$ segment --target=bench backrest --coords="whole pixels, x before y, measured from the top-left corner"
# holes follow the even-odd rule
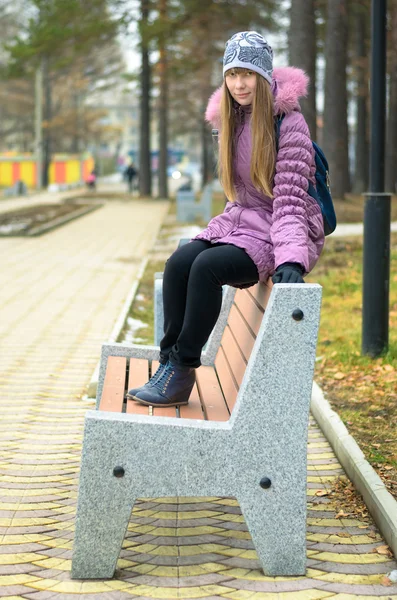
[[[238,289],[235,294],[233,303],[228,316],[227,322],[215,360],[215,366],[220,384],[224,394],[226,402],[231,413],[234,406],[255,341],[260,328],[265,310],[271,293],[272,284],[269,280],[268,284],[257,284],[247,289]]]

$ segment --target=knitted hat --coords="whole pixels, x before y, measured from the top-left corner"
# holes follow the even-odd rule
[[[223,61],[223,76],[230,68],[243,68],[251,70],[259,74],[272,84],[272,70],[273,50],[263,37],[258,33],[254,31],[245,31],[234,35],[227,41]]]

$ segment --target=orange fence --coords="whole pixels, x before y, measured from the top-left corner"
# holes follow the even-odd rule
[[[86,154],[82,156],[64,155],[55,155],[50,166],[49,179],[50,184],[71,184],[86,181],[87,177],[94,167],[94,160],[91,155]],[[35,160],[31,155],[18,156],[8,155],[0,155],[0,187],[7,187],[11,186],[18,181],[23,181],[27,187],[36,187],[37,181],[37,172]]]

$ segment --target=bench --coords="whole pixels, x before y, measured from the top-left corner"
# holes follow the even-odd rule
[[[321,300],[321,286],[314,284],[258,285],[236,292],[219,348],[213,363],[203,356],[189,405],[178,408],[153,408],[125,399],[126,389],[143,384],[157,367],[157,349],[136,346],[108,345],[107,367],[103,390],[97,399],[97,409],[86,412],[71,575],[73,579],[109,578],[113,575],[136,498],[174,496],[220,496],[237,498],[265,574],[271,576],[293,576],[306,574],[306,473],[308,423]]]
[[[212,183],[209,183],[204,186],[199,202],[195,202],[195,194],[193,190],[177,191],[176,195],[177,213],[177,221],[184,222],[190,222],[195,220],[196,218],[201,217],[206,222],[210,221],[212,214]]]
[[[4,190],[4,197],[25,196],[28,192],[26,184],[21,180],[19,180],[14,183],[14,185]]]

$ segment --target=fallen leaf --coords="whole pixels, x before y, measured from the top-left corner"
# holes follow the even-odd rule
[[[339,532],[337,535],[339,536],[337,537],[350,538],[351,536],[352,535],[346,532]]]
[[[391,556],[392,554],[390,549],[389,546],[385,545],[374,548],[374,552],[375,552],[381,555]]]
[[[315,493],[316,496],[325,496],[329,495],[329,491],[325,490],[317,490]]]
[[[393,585],[393,583],[386,575],[380,580],[381,585],[385,586],[389,586]]]
[[[342,510],[340,510],[338,514],[334,517],[337,519],[339,518],[348,517],[349,515],[349,513],[346,513]]]
[[[341,380],[345,378],[347,376],[344,373],[340,372],[336,372],[334,375],[334,379],[339,380]]]

